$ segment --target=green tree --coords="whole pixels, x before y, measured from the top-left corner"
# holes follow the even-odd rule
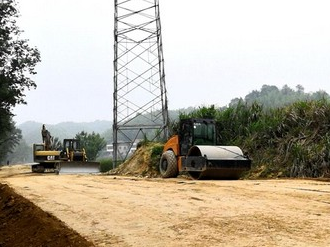
[[[180,113],[179,116],[180,119],[191,118],[202,118],[215,119],[218,112],[218,109],[215,108],[215,105],[211,105],[209,106],[204,106],[196,108],[187,114],[188,113]]]
[[[0,159],[4,157],[6,153],[12,150],[12,149],[18,142],[17,138],[21,138],[19,132],[15,127],[15,124],[12,120],[12,108],[19,104],[26,104],[24,98],[26,89],[36,88],[36,83],[28,76],[36,74],[35,69],[36,64],[40,61],[40,55],[38,49],[29,47],[28,40],[20,38],[21,31],[16,24],[16,20],[19,16],[16,2],[13,0],[2,0],[0,3],[0,128],[1,132],[0,137]]]
[[[53,137],[51,149],[54,150],[59,150],[63,149],[63,146],[61,140],[57,137],[55,137],[54,139]]]
[[[88,134],[87,132],[83,131],[79,133],[77,133],[75,138],[79,140],[80,140],[81,145],[84,149],[85,148],[88,159],[92,161],[96,159],[98,154],[106,145],[106,141],[100,135],[95,133],[96,132],[92,132],[92,134]]]
[[[300,84],[299,83],[296,87],[296,90],[298,94],[304,94],[304,87]]]
[[[321,90],[317,92],[313,93],[304,93],[304,89],[303,86],[298,84],[296,87],[296,91],[288,86],[289,85],[284,85],[281,90],[275,86],[267,85],[263,85],[260,91],[254,90],[250,93],[245,96],[244,100],[237,98],[230,101],[229,107],[234,107],[240,104],[242,101],[250,105],[256,102],[262,105],[264,109],[269,110],[269,109],[280,108],[284,106],[287,106],[293,103],[298,101],[311,100],[320,100],[325,99],[329,100],[330,98],[326,92]]]
[[[31,146],[28,145],[24,139],[22,139],[18,145],[15,148],[11,154],[10,152],[7,156],[7,160],[11,163],[9,164],[16,164],[21,163],[32,162],[33,160],[32,154],[32,150]]]
[[[22,137],[21,132],[21,130],[20,130],[15,127],[15,123],[12,121],[11,116],[7,115],[1,115],[0,118],[1,129],[0,134],[0,163],[4,163],[6,160],[7,154],[12,152],[17,144],[19,144],[20,141]]]

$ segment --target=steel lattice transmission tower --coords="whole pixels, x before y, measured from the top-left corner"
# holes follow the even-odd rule
[[[113,148],[114,162],[115,166],[119,160],[125,160],[136,139],[147,137],[150,141],[159,138],[168,138],[168,115],[163,53],[162,46],[161,27],[159,11],[159,0],[115,0],[114,33],[114,90],[113,99],[114,103],[113,114]],[[118,149],[119,145],[124,142],[130,146],[128,147],[125,153]]]

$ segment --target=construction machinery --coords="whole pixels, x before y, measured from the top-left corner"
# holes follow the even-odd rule
[[[31,168],[32,168],[32,172],[42,173],[46,171],[46,170],[53,171],[55,168],[55,163],[61,161],[60,159],[60,155],[61,151],[47,149],[45,144],[43,143],[41,144],[33,144],[33,159],[34,163]]]
[[[94,162],[88,161],[85,149],[80,146],[80,141],[76,139],[64,139],[63,144],[63,149],[61,152],[60,157],[61,161],[55,163],[55,171],[58,173],[95,173],[100,172],[100,162]]]
[[[55,150],[52,145],[53,139],[50,134],[48,130],[46,130],[44,124],[42,130],[43,144],[33,144],[33,157],[35,162],[32,166],[32,172],[44,173],[47,170],[54,171],[58,174],[67,173],[96,173],[100,172],[100,162],[92,162],[88,161],[85,149],[80,146],[80,141],[76,139],[64,139],[62,148]]]
[[[195,118],[181,120],[180,123],[178,134],[171,137],[164,146],[162,155],[160,160],[159,169],[162,177],[167,178],[176,177],[181,172],[188,172],[193,179],[203,179],[207,178],[214,179],[237,179],[241,177],[242,173],[251,169],[251,160],[245,155],[239,147],[235,146],[218,146],[216,142],[216,125],[214,120],[210,119],[199,119]]]

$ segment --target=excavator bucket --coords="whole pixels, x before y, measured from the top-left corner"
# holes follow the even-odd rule
[[[72,161],[70,162],[60,162],[56,164],[56,168],[55,170],[57,174],[80,174],[99,173],[100,171],[100,163],[98,162],[90,162],[76,161]]]
[[[188,171],[191,177],[195,179],[236,179],[240,178],[243,173],[251,169],[251,160],[244,156],[241,149],[236,146],[204,146],[196,145],[191,148],[188,153],[188,156],[184,158],[184,170]]]

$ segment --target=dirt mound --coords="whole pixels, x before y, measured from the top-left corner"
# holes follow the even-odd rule
[[[95,246],[89,242],[73,230],[69,228],[61,221],[49,213],[43,211],[37,206],[32,203],[28,200],[14,192],[8,185],[0,184],[0,247],[13,246],[41,246],[54,247],[61,246],[80,247]]]
[[[157,143],[148,143],[138,148],[132,156],[128,160],[123,163],[117,168],[110,171],[109,174],[114,175],[134,176],[143,177],[160,177],[159,171],[158,169],[158,165],[163,148],[163,144]]]

